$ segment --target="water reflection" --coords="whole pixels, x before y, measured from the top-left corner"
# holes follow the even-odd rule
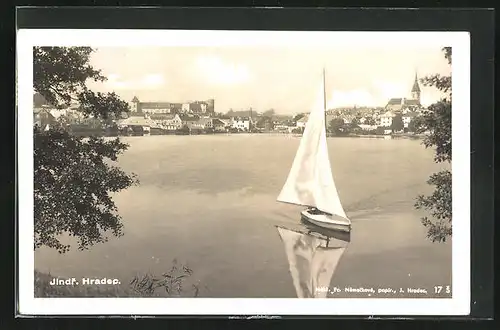
[[[329,291],[330,282],[341,258],[345,251],[350,240],[350,234],[348,233],[334,231],[318,227],[308,223],[301,221],[301,228],[291,229],[280,226],[276,226],[284,246],[289,265],[290,272],[296,292],[298,298],[326,298]]]

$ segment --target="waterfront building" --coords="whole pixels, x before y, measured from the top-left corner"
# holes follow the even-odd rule
[[[155,127],[156,123],[150,119],[145,117],[136,116],[132,116],[130,117],[125,119],[121,119],[117,121],[117,124],[118,128],[122,129],[126,128],[130,128],[134,131],[138,129],[143,131],[144,132],[150,132],[151,126]]]
[[[251,130],[250,129],[251,121],[249,117],[235,117],[233,118],[232,119],[232,128],[239,129],[247,131]]]
[[[412,120],[415,120],[413,119],[419,115],[415,112],[408,112],[404,114],[403,113],[402,119],[404,127],[404,128],[408,128],[409,125]]]
[[[305,129],[305,127],[309,118],[309,115],[305,114],[307,115],[305,115],[301,118],[298,121],[297,119],[296,126],[297,128],[301,128]]]
[[[390,127],[392,124],[393,118],[395,117],[395,113],[391,111],[387,111],[387,112],[380,116],[380,126],[385,127]]]
[[[149,116],[149,119],[156,124],[156,127],[161,128],[167,130],[176,130],[181,128],[183,123],[179,115],[177,114],[153,114]]]

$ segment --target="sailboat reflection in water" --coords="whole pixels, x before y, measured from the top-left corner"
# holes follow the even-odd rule
[[[349,233],[334,232],[330,230],[314,226],[305,231],[301,230],[292,230],[280,226],[276,226],[279,234],[284,245],[294,286],[298,298],[326,298],[329,290],[331,280],[341,258],[347,247],[350,237]]]

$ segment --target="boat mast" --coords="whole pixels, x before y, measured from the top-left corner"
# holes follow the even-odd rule
[[[323,89],[324,93],[323,98],[324,116],[325,122],[325,130],[327,130],[327,121],[326,110],[327,112],[326,105],[326,89],[325,68],[323,68]]]

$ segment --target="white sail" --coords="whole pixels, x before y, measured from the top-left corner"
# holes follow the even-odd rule
[[[279,234],[285,246],[285,249],[289,264],[289,267],[296,293],[298,298],[326,298],[328,291],[324,289],[329,288],[331,279],[341,257],[345,250],[345,247],[323,247],[319,238],[290,230],[284,228],[278,227]]]
[[[301,141],[287,179],[277,200],[282,202],[315,207],[320,210],[327,213],[347,218],[339,197],[333,178],[327,147],[326,130],[325,125],[324,84],[323,82],[317,104],[310,113]]]

